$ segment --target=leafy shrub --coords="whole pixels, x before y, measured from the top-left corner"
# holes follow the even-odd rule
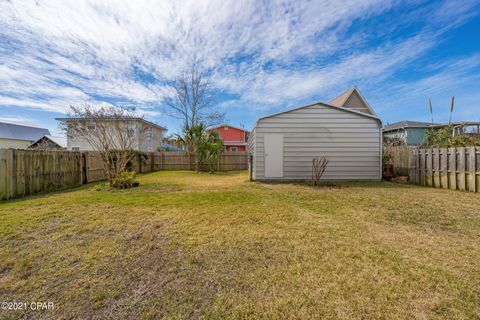
[[[221,152],[224,148],[222,140],[217,131],[208,131],[204,123],[200,123],[184,129],[183,136],[177,136],[177,141],[182,144],[185,145],[187,150],[195,154],[196,164],[197,171],[208,169],[210,172],[214,172]]]
[[[138,186],[139,184],[140,183],[135,180],[136,176],[136,172],[134,171],[124,171],[118,175],[113,181],[111,185],[112,187],[120,189],[125,189]]]
[[[453,129],[452,125],[447,127],[438,129],[430,129],[426,130],[424,142],[422,146],[427,148],[432,147],[444,148],[451,147],[461,147],[476,146],[480,145],[480,141],[475,139],[468,135],[460,133],[452,137]]]

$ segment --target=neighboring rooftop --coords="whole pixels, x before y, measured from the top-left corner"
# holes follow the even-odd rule
[[[480,126],[480,121],[458,121],[454,122],[441,124],[436,124],[435,127],[444,127],[449,126],[460,127],[477,126],[477,127]]]
[[[450,125],[455,127],[460,126],[476,126],[480,125],[480,122],[472,121],[463,121],[448,123],[437,123],[427,122],[411,121],[405,120],[385,125],[383,130],[384,132],[402,129],[409,128],[418,128],[445,127]]]
[[[34,141],[46,135],[50,135],[49,129],[44,128],[36,127],[28,125],[24,125],[12,123],[4,122],[0,122],[0,138],[4,139],[21,140]]]
[[[329,104],[337,107],[341,107],[350,109],[367,114],[376,115],[374,111],[362,95],[358,89],[354,86],[341,94],[329,102]]]
[[[390,124],[385,125],[383,131],[390,131],[408,128],[427,128],[440,124],[428,122],[423,122],[413,121],[403,120],[405,121],[401,121]]]
[[[51,141],[57,145],[59,147],[63,148],[67,148],[67,138],[63,137],[47,135],[45,135],[43,136],[32,143],[31,145],[33,145],[39,142],[43,139],[47,139]]]
[[[104,118],[95,117],[94,120],[117,120],[136,121],[140,121],[152,126],[153,126],[165,131],[167,130],[167,128],[154,123],[150,121],[148,121],[141,117],[126,117],[122,118],[114,117],[116,118],[108,117],[102,117]],[[62,118],[55,118],[55,120],[60,121],[66,121],[83,120],[87,120],[90,118],[83,118],[69,117],[66,117]]]
[[[224,127],[229,127],[240,130],[247,132],[250,132],[244,128],[238,127],[232,125],[226,124],[221,124],[223,125],[219,125],[212,127],[208,128],[208,130],[212,130],[217,129]]]

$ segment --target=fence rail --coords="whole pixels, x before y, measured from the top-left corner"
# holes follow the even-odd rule
[[[413,150],[410,151],[409,162],[409,181],[413,183],[432,187],[475,192],[480,192],[480,147],[461,147],[459,148],[440,148]]]
[[[106,176],[102,166],[102,162],[99,152],[46,151],[32,150],[0,149],[0,199],[8,199],[43,192],[47,192],[75,187],[91,182],[105,180]],[[196,170],[195,155],[183,152],[162,152],[160,153],[147,153],[146,158],[136,157],[132,163],[132,169],[139,173],[168,170]],[[248,157],[246,152],[230,152],[221,154],[217,163],[211,165],[215,171],[227,171],[244,170],[248,168]]]

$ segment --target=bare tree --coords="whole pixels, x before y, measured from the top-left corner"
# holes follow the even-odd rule
[[[96,108],[86,103],[79,107],[71,106],[66,119],[62,122],[60,126],[67,136],[82,140],[86,143],[94,150],[99,152],[101,156],[103,168],[107,176],[110,185],[115,186],[115,180],[126,170],[127,164],[135,157],[134,145],[139,134],[142,135],[145,128],[137,121],[139,117],[135,114],[134,109],[119,109],[111,106]]]
[[[184,72],[171,83],[173,94],[165,98],[163,102],[167,113],[170,116],[183,121],[183,126],[188,129],[197,124],[203,123],[207,126],[223,123],[225,117],[224,113],[214,108],[217,97],[217,93],[211,88],[211,78],[201,73],[194,64],[189,72]]]

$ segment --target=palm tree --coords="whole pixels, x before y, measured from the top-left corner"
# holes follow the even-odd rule
[[[202,163],[209,163],[210,171],[214,171],[213,166],[218,159],[220,154],[223,149],[223,142],[217,132],[208,132],[206,126],[202,123],[196,124],[183,130],[183,136],[177,135],[177,140],[186,147],[187,151],[195,154],[197,172],[199,171]]]

